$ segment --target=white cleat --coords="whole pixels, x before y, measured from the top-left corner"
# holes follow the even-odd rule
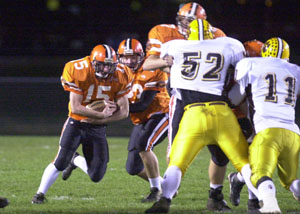
[[[268,195],[263,196],[263,205],[261,209],[258,210],[262,213],[273,213],[280,214],[281,212],[281,211],[278,204],[276,197],[272,194]]]

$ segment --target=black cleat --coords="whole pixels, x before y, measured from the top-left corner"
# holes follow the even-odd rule
[[[157,189],[159,188],[153,187],[150,190],[150,191],[149,195],[148,195],[140,201],[143,203],[148,202],[155,202],[159,200],[161,195],[161,190]]]
[[[46,199],[44,194],[42,193],[36,193],[33,198],[32,200],[32,204],[40,204],[44,203]]]
[[[170,208],[171,202],[171,200],[164,197],[162,197],[158,200],[160,201],[155,202],[152,207],[146,210],[145,213],[168,213]]]
[[[8,199],[0,197],[0,208],[4,208],[5,207],[9,204]]]
[[[62,178],[63,180],[67,180],[70,176],[73,170],[77,168],[77,166],[75,166],[74,161],[74,160],[78,155],[79,157],[79,153],[75,152],[69,164],[65,170],[63,170],[62,174]]]
[[[228,176],[228,178],[230,186],[230,199],[231,203],[235,206],[238,206],[240,202],[240,194],[243,187],[245,183],[239,181],[237,177],[237,172],[233,172],[235,173],[230,173]]]
[[[258,199],[249,199],[248,202],[248,214],[257,214],[261,213],[259,211],[260,207]]]
[[[224,199],[224,197],[222,193],[222,187],[220,187],[216,189],[212,189],[212,187],[209,191],[209,197],[207,203],[207,209],[211,211],[228,212],[232,211],[231,210],[231,209],[227,204],[227,203]]]

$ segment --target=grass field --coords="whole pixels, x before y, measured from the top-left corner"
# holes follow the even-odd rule
[[[128,175],[125,169],[125,164],[127,156],[127,138],[108,138],[110,150],[110,159],[107,172],[102,181],[98,183],[91,182],[88,176],[79,169],[75,170],[69,180],[63,181],[60,175],[54,184],[49,190],[46,196],[48,200],[47,203],[41,205],[31,204],[32,197],[36,192],[39,185],[42,174],[45,168],[55,156],[57,151],[59,137],[0,136],[0,196],[4,196],[9,199],[10,205],[4,209],[0,209],[0,213],[21,214],[63,214],[67,213],[80,214],[96,214],[113,213],[117,214],[126,213],[144,213],[145,209],[149,208],[152,204],[144,204],[139,201],[149,190],[149,184],[135,176]],[[207,169],[210,156],[205,148],[199,155],[187,172],[182,181],[179,194],[172,202],[171,213],[212,213],[205,210],[208,194],[208,180]],[[274,176],[275,183],[277,187],[277,197],[283,213],[300,213],[300,204],[294,200],[289,192],[279,185],[276,174]],[[233,209],[233,213],[246,213],[247,201],[247,192],[246,188],[243,189],[241,203],[239,207],[233,207],[229,201],[229,187],[227,179],[224,184],[224,191],[225,199]],[[167,142],[165,141],[154,149],[160,162],[161,175],[166,170],[165,153]],[[229,163],[227,173],[233,172],[233,167]]]

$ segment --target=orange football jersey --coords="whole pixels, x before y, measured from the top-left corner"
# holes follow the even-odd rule
[[[161,45],[171,40],[178,39],[184,39],[184,35],[180,34],[177,26],[172,24],[161,24],[155,26],[149,31],[147,44],[146,46],[147,56],[151,55],[155,55],[160,56],[160,53]]]
[[[130,69],[122,64],[118,64],[115,73],[110,77],[106,79],[96,79],[95,72],[90,62],[90,58],[88,55],[87,57],[80,59],[68,62],[65,66],[61,78],[61,82],[64,90],[72,92],[83,95],[82,105],[86,106],[88,104],[96,100],[109,100],[114,101],[119,98],[129,93],[131,85],[133,79],[133,75]],[[85,119],[86,117],[72,113],[71,106],[69,102],[69,116],[77,120]]]
[[[143,91],[150,90],[154,90],[158,92],[152,102],[145,111],[141,112],[134,113],[130,113],[130,117],[134,125],[135,124],[139,124],[144,122],[148,120],[153,114],[160,113],[167,113],[169,109],[169,100],[170,98],[167,92],[166,85],[168,78],[167,74],[158,69],[153,71],[147,71],[142,69],[142,67],[137,71],[135,72],[132,87],[130,93],[128,94],[129,102],[132,103],[138,102],[140,98]]]

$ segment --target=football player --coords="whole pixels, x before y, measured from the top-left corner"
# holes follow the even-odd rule
[[[168,127],[168,114],[169,96],[167,92],[166,85],[168,78],[167,74],[159,69],[149,71],[143,70],[142,65],[144,58],[144,53],[142,45],[138,40],[131,38],[127,38],[120,43],[118,50],[118,56],[119,62],[131,68],[134,74],[134,78],[131,91],[128,95],[129,101],[129,111],[131,120],[134,125],[128,145],[128,156],[126,166],[127,172],[131,175],[136,175],[150,182],[150,194],[143,198],[141,202],[153,202],[159,199],[161,192],[161,178],[159,170],[158,160],[153,150],[153,148],[164,140],[167,135]]]
[[[99,182],[103,177],[106,171],[109,155],[105,129],[107,123],[120,120],[126,118],[129,112],[129,104],[127,94],[129,93],[133,76],[129,68],[117,62],[117,57],[113,48],[105,44],[101,44],[94,47],[90,55],[83,58],[66,63],[61,78],[61,82],[64,89],[69,92],[69,116],[64,125],[60,139],[59,146],[59,150],[53,162],[48,165],[45,170],[39,187],[37,192],[32,199],[32,203],[36,204],[40,204],[44,202],[46,193],[50,187],[56,180],[60,172],[64,170],[63,177],[64,180],[68,179],[74,169],[78,167],[88,174],[90,178],[93,182]],[[86,106],[96,100],[105,100],[106,106],[102,112],[96,111],[90,108],[86,108]],[[82,150],[84,157],[80,156],[76,151],[80,144],[82,145]]]
[[[213,35],[210,29],[210,25],[206,20],[198,19],[190,22],[190,28],[189,41],[183,40],[174,40],[166,43],[162,50],[162,57],[167,56],[173,59],[173,64],[171,68],[170,83],[172,88],[179,89],[182,96],[185,111],[181,120],[178,132],[174,140],[170,153],[170,161],[164,176],[164,180],[162,184],[162,198],[146,211],[146,213],[168,213],[173,196],[180,184],[182,178],[196,156],[204,146],[211,145],[218,145],[223,151],[237,170],[242,173],[248,187],[256,193],[258,192],[252,185],[250,180],[251,170],[248,161],[248,144],[238,122],[236,117],[227,103],[228,99],[223,94],[224,87],[229,66],[235,66],[237,62],[243,58],[245,50],[241,42],[233,38],[225,37],[213,39]],[[191,126],[190,121],[199,121]]]
[[[207,17],[205,10],[200,4],[194,2],[190,2],[181,6],[178,11],[176,19],[177,24],[162,24],[154,26],[150,31],[148,35],[147,50],[147,58],[143,65],[143,70],[150,70],[159,68],[167,72],[169,72],[170,63],[167,58],[164,59],[160,58],[161,46],[168,41],[178,39],[187,39],[187,34],[189,27],[189,23],[195,19],[206,19]],[[222,191],[226,170],[226,166],[228,162],[228,159],[217,145],[209,145],[208,148],[212,155],[208,171],[210,183],[209,197],[207,203],[207,207],[209,210],[226,211],[230,210],[224,198]],[[169,144],[168,151],[170,150],[173,141],[178,129],[180,121],[184,111],[182,104],[181,97],[177,90],[173,89],[169,108]],[[212,26],[211,28],[214,38],[225,36],[225,33],[221,30]],[[167,153],[167,160],[169,156],[169,151]]]
[[[0,208],[4,208],[5,207],[9,204],[8,199],[1,197],[0,198]]]
[[[251,181],[257,188],[263,205],[259,210],[260,213],[281,213],[276,197],[276,189],[272,180],[272,176],[277,166],[278,176],[282,185],[293,193],[295,199],[299,201],[300,197],[300,181],[297,176],[299,152],[300,148],[299,141],[300,132],[298,127],[295,122],[295,107],[297,99],[300,93],[300,67],[295,64],[289,63],[289,46],[286,41],[278,37],[274,37],[265,42],[261,51],[261,57],[243,59],[236,65],[236,74],[235,79],[239,83],[241,95],[247,94],[251,95],[251,102],[253,102],[254,111],[253,120],[256,134],[249,148],[249,158],[252,171]]]

